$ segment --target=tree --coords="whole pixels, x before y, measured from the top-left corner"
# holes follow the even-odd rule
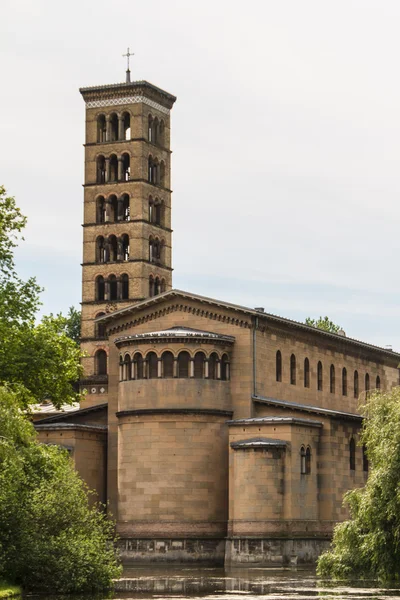
[[[311,317],[307,317],[305,321],[306,324],[313,327],[329,332],[334,333],[338,333],[342,328],[341,326],[334,323],[326,316],[324,317],[321,316],[317,319],[312,319]]]
[[[369,475],[365,487],[348,492],[343,499],[349,508],[351,519],[336,526],[331,549],[320,557],[318,563],[318,575],[340,578],[354,576],[377,577],[383,579],[398,579],[400,575],[400,442],[400,387],[385,393],[377,392],[370,394],[361,410],[365,417],[360,442],[365,445],[370,466]]]
[[[25,282],[17,276],[13,254],[27,220],[17,207],[14,199],[7,196],[4,187],[0,187],[0,371],[0,384],[12,385],[14,390],[18,392],[21,404],[25,406],[48,399],[57,407],[64,403],[71,403],[79,398],[73,384],[78,380],[81,373],[80,352],[75,341],[78,336],[77,324],[79,312],[71,308],[66,318],[61,315],[45,317],[39,325],[34,322],[40,303],[39,295],[41,290],[34,277]]]
[[[33,426],[21,412],[17,398],[9,389],[2,387],[0,391],[0,577],[21,585],[25,590],[58,593],[70,593],[99,591],[111,587],[112,579],[121,575],[114,549],[114,525],[97,507],[90,507],[86,487],[76,472],[66,451],[58,447],[37,443]]]
[[[70,338],[78,344],[80,343],[81,323],[81,312],[76,309],[72,305],[69,309],[66,319],[65,332],[69,338]]]

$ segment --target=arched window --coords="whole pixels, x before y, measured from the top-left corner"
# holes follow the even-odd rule
[[[118,139],[118,117],[116,113],[112,113],[109,118],[110,124],[110,140],[108,141],[117,141]]]
[[[108,277],[109,295],[109,299],[110,301],[114,301],[118,300],[118,290],[117,279],[115,275],[111,275]]]
[[[118,201],[117,218],[118,221],[130,221],[130,202],[129,195],[127,194],[123,194]]]
[[[106,115],[102,114],[97,117],[97,142],[100,143],[104,143],[106,140],[106,121],[105,116]]]
[[[96,179],[97,183],[105,183],[106,181],[106,169],[105,156],[101,155],[97,157],[96,164]]]
[[[229,379],[229,360],[227,354],[223,354],[220,365],[221,367],[221,380],[225,381]]]
[[[115,235],[110,235],[108,239],[107,249],[108,259],[113,262],[117,261],[118,257],[118,246],[117,239]]]
[[[333,364],[331,364],[330,369],[330,393],[335,393],[335,368]]]
[[[130,179],[130,158],[129,154],[125,153],[123,154],[122,155],[122,181],[129,181]]]
[[[109,159],[109,181],[112,182],[117,182],[118,178],[118,160],[116,155],[112,154]]]
[[[368,472],[369,470],[369,463],[367,454],[367,450],[365,445],[363,445],[362,448],[363,467],[363,472]]]
[[[305,358],[304,363],[304,386],[305,388],[309,388],[310,386],[310,372],[309,359],[307,358]]]
[[[342,394],[343,396],[347,396],[347,371],[345,367],[343,367],[342,372]]]
[[[304,447],[305,446],[302,446],[300,452],[300,473],[302,474],[306,474],[306,451]]]
[[[354,398],[358,399],[359,393],[359,379],[358,372],[356,369],[354,372]]]
[[[95,337],[99,339],[103,339],[106,338],[106,326],[104,322],[100,322],[95,324]],[[96,315],[96,319],[99,317],[103,316],[107,313],[101,312],[97,314]]]
[[[146,357],[147,361],[148,369],[148,378],[150,379],[159,377],[158,376],[158,360],[157,356],[155,352],[149,352]]]
[[[351,438],[349,445],[349,462],[350,470],[355,471],[356,467],[356,450],[354,438]]]
[[[164,161],[161,161],[159,169],[159,180],[158,182],[160,186],[165,187],[165,165]]]
[[[280,351],[279,349],[276,353],[276,380],[277,382],[281,382],[282,380],[282,356]]]
[[[127,234],[123,234],[120,239],[121,249],[121,258],[124,262],[129,260],[130,250],[129,241],[129,237]]]
[[[154,279],[154,296],[158,295],[160,292],[160,280],[158,276]]]
[[[122,114],[123,130],[123,139],[126,140],[131,140],[131,136],[130,113],[126,112]]]
[[[105,351],[103,350],[98,350],[95,355],[95,369],[96,375],[106,375],[107,373],[107,355]]]
[[[188,378],[189,376],[189,370],[190,356],[188,352],[184,351],[183,351],[179,353],[178,358],[178,377],[181,378]]]
[[[154,277],[151,275],[149,278],[149,297],[153,297],[154,295]]]
[[[104,278],[101,276],[97,276],[96,279],[95,283],[96,287],[96,300],[99,301],[104,301],[105,299],[105,285]]]
[[[124,300],[128,300],[129,298],[129,278],[127,274],[122,274],[120,279],[121,283],[121,299]]]
[[[164,206],[163,202],[156,200],[154,207],[154,223],[158,225],[162,225],[163,217],[163,210]]]
[[[156,168],[154,162],[153,157],[150,155],[148,159],[148,182],[152,184],[156,184]]]
[[[129,354],[126,354],[124,358],[123,369],[123,379],[124,381],[132,379],[131,378],[131,358]]]
[[[323,389],[323,369],[321,361],[319,361],[317,367],[317,387],[318,391],[322,391]]]
[[[210,356],[209,361],[209,379],[217,379],[217,374],[218,376],[217,370],[218,356],[217,354],[213,352]]]
[[[366,373],[365,378],[365,391],[368,395],[368,393],[370,389],[370,378],[368,373]]]
[[[149,142],[153,142],[153,119],[152,115],[149,115],[148,118],[148,140]]]
[[[306,467],[306,474],[310,474],[311,472],[311,451],[310,447],[307,447],[306,454],[306,461],[305,459]]]
[[[198,379],[202,379],[204,377],[204,373],[205,355],[203,352],[198,352],[195,354],[194,361],[194,377]]]
[[[103,263],[107,262],[107,257],[105,241],[103,236],[99,236],[96,240],[96,262],[99,263]]]
[[[172,378],[174,375],[174,359],[173,355],[170,351],[166,351],[162,354],[163,376],[165,378]]]
[[[292,354],[290,358],[290,383],[293,385],[297,384],[296,383],[296,358],[294,354]]]
[[[381,386],[381,383],[379,375],[376,378],[376,389],[379,390],[380,390]]]
[[[107,215],[106,210],[106,204],[105,200],[103,196],[100,196],[96,201],[96,222],[98,223],[102,223],[106,222]]]
[[[152,142],[156,144],[158,143],[159,125],[159,121],[157,117],[156,116],[153,120],[152,127]]]
[[[143,379],[144,375],[144,367],[143,369],[144,363],[143,358],[141,354],[140,353],[136,353],[133,357],[135,375],[136,380],[137,379]]]

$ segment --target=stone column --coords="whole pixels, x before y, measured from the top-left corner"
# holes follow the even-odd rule
[[[110,180],[110,160],[107,156],[105,159],[105,181],[107,184]]]
[[[147,359],[144,359],[143,362],[143,379],[148,379],[148,363]]]
[[[110,222],[111,220],[111,210],[112,204],[109,200],[105,200],[105,222]]]
[[[208,379],[209,377],[209,360],[207,359],[205,359],[204,364],[204,378]]]
[[[120,300],[122,299],[122,283],[120,277],[118,277],[117,280],[117,299]]]
[[[106,123],[106,139],[105,141],[107,142],[111,140],[111,126],[110,119],[109,115],[106,115],[105,119]]]
[[[118,181],[122,181],[123,179],[123,161],[122,157],[118,157]]]
[[[119,380],[122,381],[123,381],[123,364],[120,363],[119,366]]]
[[[123,366],[123,381],[126,381],[127,379],[127,365],[124,361]]]
[[[176,378],[178,377],[178,361],[176,357],[174,357],[173,368],[173,377]]]
[[[117,219],[118,221],[122,221],[123,219],[123,197],[121,197],[118,199],[117,208]]]
[[[107,280],[106,279],[104,284],[105,286],[105,292],[104,297],[105,301],[108,301],[110,297],[110,282]]]
[[[123,140],[124,138],[124,122],[121,116],[119,114],[118,116],[118,138],[119,140]]]
[[[132,359],[131,366],[131,378],[132,380],[136,379],[136,372],[135,374],[136,368],[136,361],[133,361]]]
[[[158,358],[157,371],[157,376],[158,378],[162,378],[162,358]]]
[[[218,360],[216,364],[217,370],[216,376],[217,375],[216,379],[219,380],[221,379],[221,362]]]
[[[194,378],[194,360],[195,359],[191,358],[189,360],[189,376],[190,378]]]
[[[121,238],[118,238],[117,241],[117,260],[123,261],[123,246]]]

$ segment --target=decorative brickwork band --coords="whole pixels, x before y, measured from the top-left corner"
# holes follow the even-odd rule
[[[143,103],[165,114],[170,114],[170,109],[166,108],[160,104],[147,98],[147,97],[141,95],[133,96],[117,98],[112,98],[100,100],[86,101],[86,108],[92,108],[113,106],[130,104]]]

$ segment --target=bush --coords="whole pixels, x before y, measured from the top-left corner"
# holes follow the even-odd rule
[[[35,443],[33,426],[18,410],[16,401],[6,389],[0,387],[0,482],[0,576],[21,585],[26,590],[50,591],[54,593],[91,592],[110,588],[112,579],[119,576],[120,570],[115,557],[113,524],[99,508],[89,506],[87,491],[84,484],[75,471],[66,451],[57,447]]]
[[[381,579],[399,579],[400,573],[400,388],[395,388],[388,393],[373,393],[361,409],[365,417],[361,438],[361,442],[366,445],[370,468],[369,476],[365,487],[348,492],[343,499],[349,506],[351,519],[336,526],[331,549],[319,558],[317,571],[319,575],[339,578],[352,576],[365,577],[377,577]]]

